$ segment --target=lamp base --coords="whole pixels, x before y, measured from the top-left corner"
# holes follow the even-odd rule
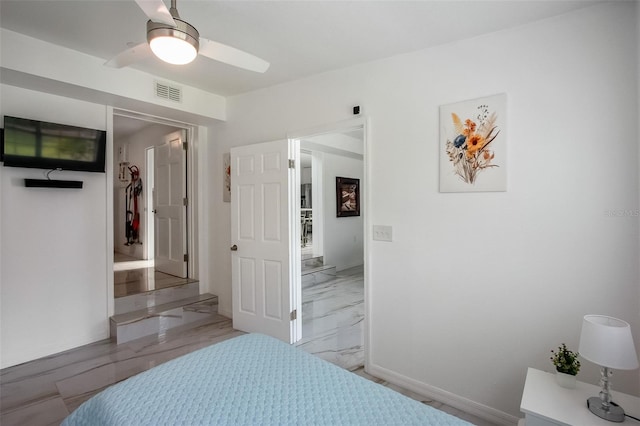
[[[587,400],[587,405],[590,411],[597,416],[609,421],[616,422],[623,422],[625,419],[625,415],[624,411],[620,406],[610,403],[609,408],[605,410],[602,404],[602,400],[598,397],[592,397]]]

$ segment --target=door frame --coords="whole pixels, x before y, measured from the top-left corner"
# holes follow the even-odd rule
[[[146,222],[146,226],[144,242],[145,246],[143,252],[145,253],[148,260],[155,260],[155,216],[153,212],[153,194],[151,188],[153,188],[154,182],[154,168],[155,146],[149,146],[145,148],[145,186],[148,190],[144,191],[144,201]]]
[[[199,134],[200,127],[195,124],[119,108],[107,107],[107,117],[108,143],[106,156],[107,180],[107,230],[107,317],[114,315],[114,278],[113,269],[114,259],[113,255],[114,249],[114,183],[113,172],[115,165],[113,131],[116,116],[169,126],[185,130],[187,139],[186,171],[187,175],[187,194],[188,202],[185,229],[187,237],[187,248],[189,256],[188,269],[188,277],[200,281],[200,293],[204,292],[201,283],[209,277],[200,277],[200,241],[198,237],[198,212],[200,204],[198,197],[200,193],[199,187],[197,148],[206,144],[199,143],[199,138],[204,138],[207,134]],[[202,248],[207,251],[206,247]]]
[[[364,115],[354,118],[325,124],[310,128],[290,132],[287,136],[289,140],[299,140],[306,137],[318,136],[323,134],[336,133],[357,127],[362,127],[363,133],[363,164],[364,190],[360,193],[363,213],[364,258],[364,319],[363,323],[364,333],[364,367],[367,372],[371,363],[369,347],[371,339],[370,313],[371,299],[369,280],[371,264],[370,259],[371,221],[371,205],[370,201],[372,192],[370,162],[369,163],[370,141],[370,118]],[[301,266],[300,231],[299,226],[292,226],[298,230],[291,233],[292,238],[298,238],[291,241],[293,247],[297,247],[294,251],[296,265]],[[296,174],[296,182],[294,186],[298,192],[294,217],[300,218],[300,175],[299,170]],[[297,280],[297,288],[293,289],[301,299],[301,280]],[[301,316],[302,303],[298,307]],[[324,190],[332,190],[325,187]]]

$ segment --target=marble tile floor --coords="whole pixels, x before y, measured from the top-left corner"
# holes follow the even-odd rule
[[[217,315],[202,323],[187,329],[172,329],[161,338],[153,336],[143,338],[119,345],[109,340],[105,340],[37,360],[0,370],[0,422],[3,426],[22,425],[36,426],[41,425],[56,425],[83,402],[102,390],[111,385],[169,360],[215,343],[243,334],[245,334],[232,328],[230,319]]]
[[[154,335],[161,336],[171,329],[180,328],[193,323],[198,323],[218,313],[218,296],[205,293],[167,303],[151,306],[145,309],[135,310],[110,317],[110,337],[120,344],[144,337]],[[116,299],[116,305],[120,299]]]
[[[327,281],[307,287],[302,288],[302,339],[295,344],[300,348],[319,357],[349,370],[354,370],[364,365],[364,330],[363,326],[364,314],[364,279],[362,266],[338,272],[335,276]]]
[[[156,271],[154,267],[139,268],[120,270],[114,270],[114,296],[117,298],[148,292],[154,290],[172,287],[186,284],[196,282],[192,279],[176,277],[162,272]],[[119,265],[118,263],[113,265]]]
[[[83,402],[102,390],[111,385],[169,360],[209,345],[240,335],[245,333],[233,329],[230,319],[216,315],[189,328],[169,330],[162,338],[151,336],[117,345],[109,340],[101,341],[0,371],[0,422],[1,426],[24,425],[34,426],[45,425],[57,425]],[[363,369],[362,327],[363,315],[363,289],[362,268],[339,272],[335,280],[303,290],[303,338],[297,345],[302,349],[369,379],[477,425],[486,426],[496,426],[469,414],[430,400],[369,375]]]
[[[123,269],[131,269],[129,266],[143,265],[143,267],[150,267],[154,265],[154,260],[146,260],[142,259],[115,251],[114,252],[114,270]]]

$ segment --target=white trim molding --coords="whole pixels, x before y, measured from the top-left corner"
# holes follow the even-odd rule
[[[493,408],[478,403],[434,386],[429,385],[374,364],[370,362],[368,368],[365,369],[367,373],[374,376],[382,379],[416,393],[478,417],[498,425],[509,426],[516,426],[519,420],[517,417]]]

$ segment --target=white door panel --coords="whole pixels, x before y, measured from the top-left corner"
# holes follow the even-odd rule
[[[297,282],[294,274],[295,268],[292,262],[289,224],[292,217],[291,191],[294,184],[295,170],[289,168],[289,141],[276,141],[231,149],[231,188],[232,244],[238,248],[232,254],[233,327],[248,332],[261,332],[291,343],[297,340],[298,320],[291,320],[290,314],[297,305],[291,286]]]
[[[185,231],[186,217],[186,207],[183,201],[186,196],[186,153],[183,148],[184,130],[166,135],[164,143],[155,149],[155,186],[154,190],[155,232],[155,270],[179,277],[187,278],[187,264],[185,260],[186,248],[186,235]]]

